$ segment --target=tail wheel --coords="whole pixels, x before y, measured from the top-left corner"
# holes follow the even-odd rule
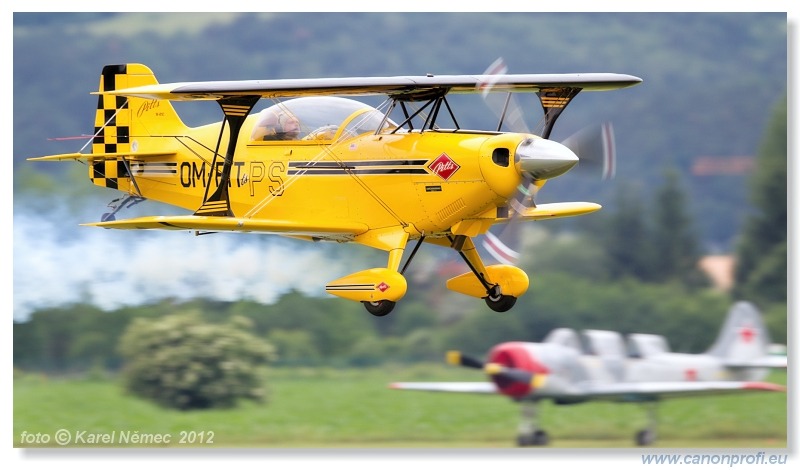
[[[369,313],[375,316],[380,317],[387,315],[392,311],[396,304],[397,303],[392,301],[386,300],[382,300],[375,302],[362,302]]]

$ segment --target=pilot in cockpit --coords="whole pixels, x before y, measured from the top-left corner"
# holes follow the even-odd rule
[[[295,140],[298,138],[300,131],[300,125],[298,119],[288,113],[284,113],[278,116],[278,126],[280,130],[277,134],[278,140]]]
[[[299,119],[287,112],[282,112],[277,114],[271,113],[265,113],[254,129],[252,136],[252,140],[263,140],[267,141],[280,140],[298,140],[300,129]]]

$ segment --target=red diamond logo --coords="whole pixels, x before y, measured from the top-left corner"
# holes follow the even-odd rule
[[[390,286],[384,282],[381,282],[380,284],[375,287],[382,292],[384,292],[390,288]]]
[[[427,166],[435,174],[445,180],[448,180],[460,167],[457,163],[450,158],[446,153],[443,153]]]

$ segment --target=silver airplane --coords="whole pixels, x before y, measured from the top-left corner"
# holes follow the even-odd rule
[[[548,445],[549,435],[537,426],[536,406],[539,401],[548,399],[559,405],[580,403],[595,400],[644,403],[648,405],[649,427],[636,433],[635,442],[641,446],[651,445],[656,439],[656,406],[660,400],[675,397],[761,391],[786,392],[785,386],[762,381],[771,368],[787,368],[787,356],[769,354],[770,340],[759,311],[749,302],[738,302],[732,306],[715,343],[703,354],[672,353],[664,336],[648,334],[629,334],[626,341],[618,332],[599,330],[584,330],[581,337],[573,329],[561,328],[552,331],[542,343],[510,342],[500,344],[490,349],[486,363],[453,350],[447,353],[448,363],[484,370],[490,381],[478,382],[406,382],[390,384],[392,389],[459,393],[502,394],[521,404],[521,419],[517,441],[520,446]]]

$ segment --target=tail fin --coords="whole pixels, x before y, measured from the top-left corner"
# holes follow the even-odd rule
[[[130,181],[121,181],[131,175],[123,160],[109,154],[127,155],[157,151],[164,152],[166,144],[162,137],[183,134],[186,127],[169,101],[151,100],[133,97],[109,95],[104,92],[140,86],[158,84],[155,76],[149,68],[140,64],[123,64],[121,65],[107,65],[103,68],[100,79],[98,102],[95,119],[94,138],[92,144],[92,154],[105,156],[98,158],[93,158],[89,176],[96,185],[122,190],[129,190]]]
[[[729,311],[718,338],[708,351],[708,354],[722,358],[725,362],[731,365],[745,365],[767,355],[768,347],[770,343],[769,335],[761,315],[754,305],[748,302],[741,301],[734,304]]]

